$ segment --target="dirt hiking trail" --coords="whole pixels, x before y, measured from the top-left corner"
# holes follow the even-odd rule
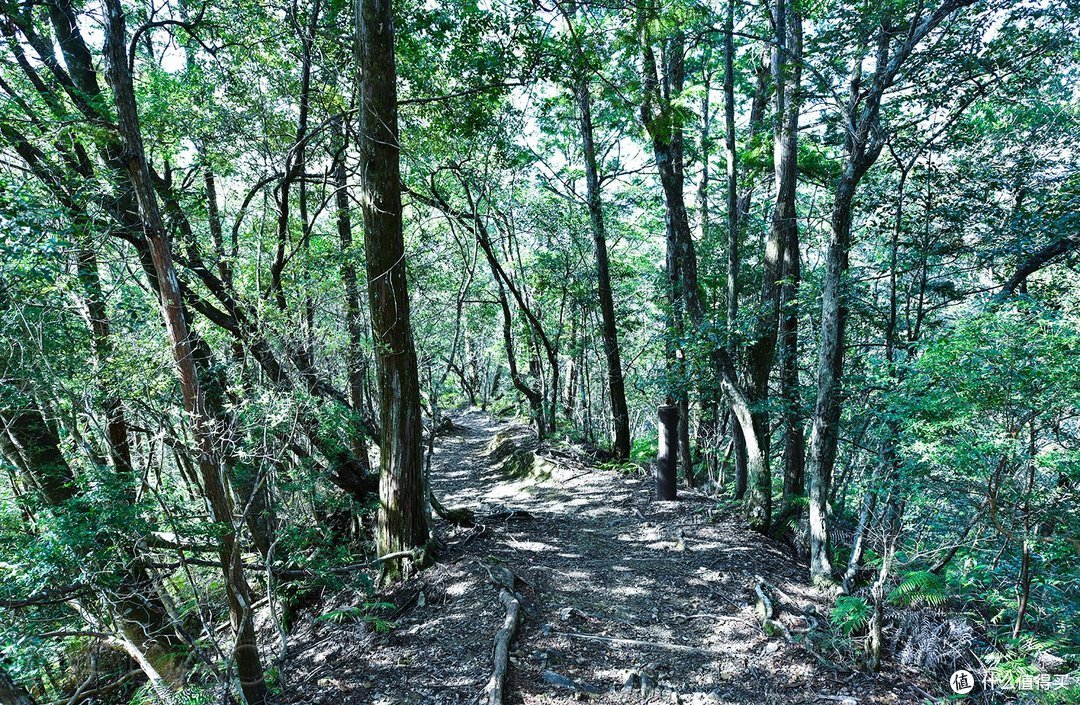
[[[381,633],[366,624],[304,618],[290,636],[281,703],[402,705],[488,703],[484,691],[493,670],[493,641],[506,616],[496,583],[503,568],[512,572],[521,607],[520,623],[510,645],[504,700],[511,704],[602,703],[920,703],[934,685],[889,663],[876,675],[845,669],[805,637],[808,629],[828,630],[825,596],[807,585],[807,569],[792,558],[791,548],[751,532],[739,518],[715,515],[714,502],[684,493],[677,502],[654,502],[651,479],[595,468],[567,452],[538,448],[533,434],[521,424],[499,421],[475,410],[452,414],[453,430],[437,438],[431,475],[434,492],[447,507],[468,507],[477,513],[477,527],[460,529],[440,520],[434,530],[445,545],[435,566],[379,598],[396,606],[387,616],[397,626]],[[768,637],[756,611],[758,578],[763,578],[779,624]],[[320,614],[373,599],[341,593],[317,609]]]

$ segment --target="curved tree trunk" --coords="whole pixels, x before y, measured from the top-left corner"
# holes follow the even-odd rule
[[[165,230],[145,154],[133,84],[127,59],[127,39],[124,12],[119,0],[107,0],[105,43],[107,76],[113,92],[120,134],[125,148],[125,167],[136,196],[144,234],[152,256],[160,288],[162,313],[176,363],[185,409],[191,416],[203,486],[213,520],[222,527],[219,543],[219,555],[233,628],[236,635],[234,657],[243,693],[248,705],[261,705],[267,700],[264,674],[255,636],[251,594],[245,576],[233,521],[233,513],[220,471],[212,420],[206,410],[206,400],[197,374],[177,276],[172,260],[171,245]]]
[[[798,224],[795,207],[797,179],[797,143],[800,102],[801,54],[801,18],[792,0],[776,0],[772,10],[776,37],[771,64],[776,106],[774,144],[775,199],[770,230],[766,239],[760,309],[756,324],[755,340],[747,348],[750,383],[749,396],[753,410],[752,425],[762,452],[758,472],[751,472],[748,479],[747,512],[753,523],[767,531],[772,519],[771,474],[769,470],[770,420],[768,410],[770,375],[775,362],[786,249],[793,246],[797,263]]]
[[[845,117],[850,126],[845,137],[845,164],[836,185],[822,289],[822,306],[817,373],[817,391],[812,426],[808,466],[811,555],[810,572],[814,582],[832,581],[827,520],[827,505],[837,451],[841,410],[841,387],[846,315],[842,278],[847,269],[852,220],[852,208],[858,183],[880,155],[885,137],[880,120],[881,101],[885,91],[893,84],[901,68],[918,44],[936,27],[960,8],[972,4],[975,0],[943,0],[933,11],[916,13],[906,31],[898,32],[893,28],[879,27],[878,49],[874,73],[867,82],[862,79],[862,62],[856,62],[850,82],[851,91]]]

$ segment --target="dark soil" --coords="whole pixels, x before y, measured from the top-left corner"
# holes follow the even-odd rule
[[[506,702],[533,705],[589,701],[599,703],[920,703],[942,686],[888,662],[878,675],[860,672],[849,662],[853,650],[828,627],[829,597],[807,585],[807,571],[786,546],[749,531],[740,519],[717,513],[714,501],[685,493],[678,502],[653,502],[648,478],[594,468],[576,453],[541,447],[526,428],[472,411],[454,415],[455,430],[437,439],[432,472],[433,489],[447,507],[468,507],[476,512],[480,523],[470,530],[439,522],[434,528],[446,546],[436,566],[379,598],[396,604],[393,630],[379,634],[369,624],[303,619],[290,637],[280,704],[472,704],[477,702],[492,671],[492,640],[505,615],[490,577],[493,565],[512,570],[524,603],[522,622],[513,641]],[[762,577],[788,635],[766,636],[755,610],[757,577]],[[345,593],[319,607],[320,614],[373,599]],[[648,644],[614,643],[585,637],[628,639]]]

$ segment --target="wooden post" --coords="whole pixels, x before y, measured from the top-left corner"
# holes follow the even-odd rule
[[[658,431],[659,437],[655,476],[656,480],[656,495],[658,500],[676,500],[676,472],[678,453],[678,440],[679,410],[677,405],[660,405],[658,409]]]

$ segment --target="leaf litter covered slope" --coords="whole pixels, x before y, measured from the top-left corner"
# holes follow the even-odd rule
[[[436,566],[380,598],[396,604],[395,629],[381,634],[367,626],[306,619],[291,635],[282,703],[476,704],[492,671],[492,640],[505,615],[491,578],[496,566],[512,570],[522,602],[522,622],[511,645],[506,702],[533,705],[589,701],[601,703],[677,702],[688,703],[921,703],[917,674],[886,668],[878,677],[841,669],[820,654],[782,636],[766,637],[755,609],[755,584],[763,577],[784,627],[795,635],[826,621],[825,597],[805,584],[806,568],[793,560],[787,547],[753,533],[735,519],[712,516],[709,502],[689,497],[677,502],[655,502],[647,480],[589,467],[572,456],[540,449],[530,467],[535,440],[526,428],[471,411],[456,415],[454,433],[438,438],[432,472],[432,487],[448,507],[468,506],[477,512],[480,524],[472,530],[436,525],[447,547]],[[323,612],[364,599],[342,594],[321,608]]]

